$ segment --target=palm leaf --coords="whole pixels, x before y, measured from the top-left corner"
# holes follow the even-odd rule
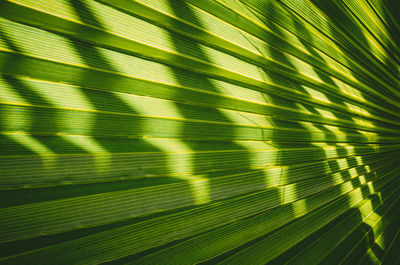
[[[400,262],[399,252],[400,193],[399,186],[400,108],[399,48],[400,24],[394,1],[358,0],[323,1],[307,0],[195,0],[104,0],[50,1],[9,0],[0,2],[0,191],[1,195],[0,226],[1,263],[9,264],[217,264],[396,264]]]

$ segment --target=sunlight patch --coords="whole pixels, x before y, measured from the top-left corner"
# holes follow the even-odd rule
[[[55,154],[53,151],[48,148],[38,140],[28,134],[14,134],[10,133],[5,135],[9,138],[10,138],[16,142],[27,148],[33,152],[38,154],[41,158],[42,162],[42,164],[45,170],[53,170],[55,166],[56,159]]]
[[[88,136],[81,136],[63,135],[59,135],[64,139],[69,142],[81,148],[89,153],[93,155],[94,162],[95,164],[95,168],[98,174],[101,174],[111,169],[111,154],[103,147],[98,143],[94,137]]]

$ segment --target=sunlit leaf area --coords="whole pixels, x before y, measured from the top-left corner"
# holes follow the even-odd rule
[[[350,264],[400,265],[400,2],[396,0],[1,0],[0,8],[0,264],[47,264],[51,265],[96,264],[181,265],[190,264],[276,264]]]

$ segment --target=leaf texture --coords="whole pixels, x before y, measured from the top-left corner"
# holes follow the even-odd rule
[[[0,232],[0,264],[360,264],[400,264],[399,246],[400,242],[400,77],[400,24],[396,1],[386,0],[155,0],[5,0],[0,3]]]

